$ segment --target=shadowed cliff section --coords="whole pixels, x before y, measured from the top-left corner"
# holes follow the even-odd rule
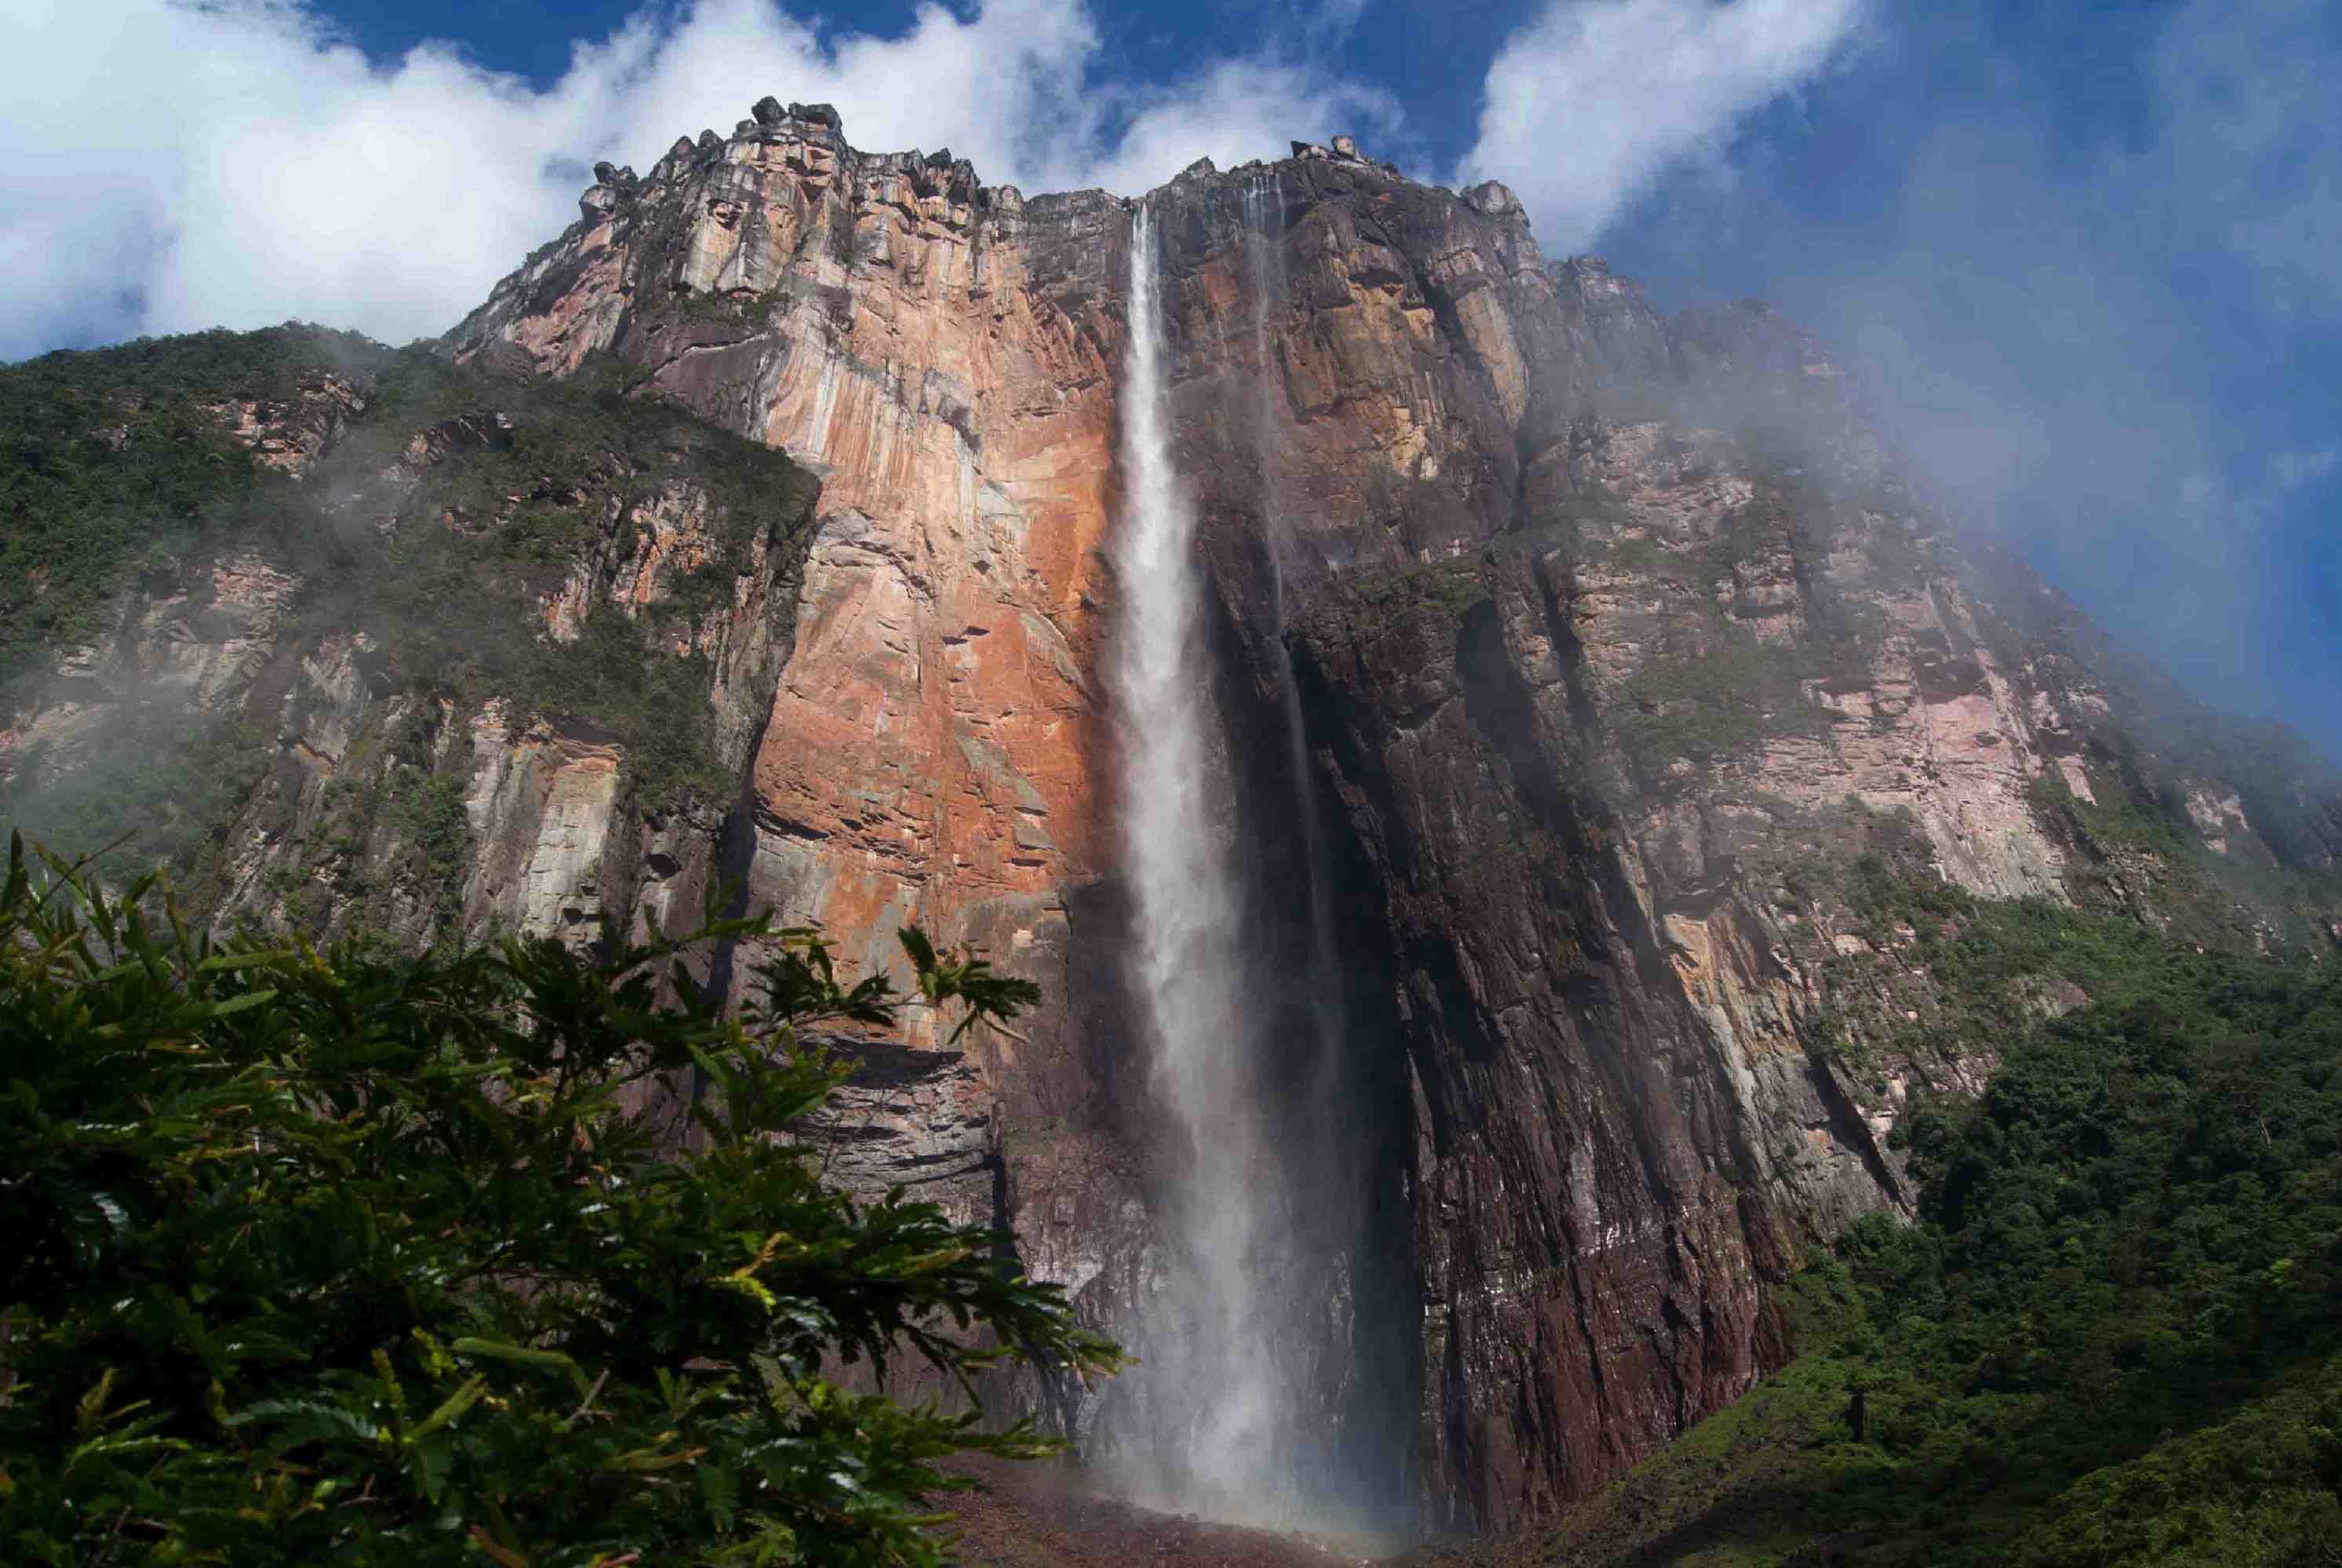
[[[1345,913],[1396,1028],[1349,1076],[1406,1095],[1414,1283],[1422,1303],[1416,1467],[1432,1521],[1498,1526],[1556,1509],[1731,1399],[1787,1353],[1767,1287],[1858,1214],[1915,1202],[1894,1130],[1914,1095],[1973,1093],[1992,1066],[1997,1027],[1913,1027],[1957,990],[1850,927],[1849,868],[1867,852],[1984,896],[2077,900],[2240,949],[2334,944],[2333,844],[2297,826],[2330,810],[2332,776],[2269,744],[2217,754],[2149,712],[2156,693],[2101,640],[2028,634],[2005,601],[2046,591],[1935,509],[1871,430],[1860,386],[1813,339],[1756,305],[1664,319],[1596,259],[1546,264],[1501,185],[1452,195],[1344,150],[1296,146],[1294,160],[1221,173],[1201,164],[1148,198],[1168,247],[1184,464],[1205,504],[1206,552],[1254,684],[1272,681],[1273,594],[1260,574],[1270,510],[1294,535],[1281,586],[1315,764],[1346,858],[1375,872]],[[1252,432],[1240,410],[1266,385],[1272,428]]]
[[[1920,1107],[1909,1130],[1920,1223],[1867,1217],[1780,1293],[1798,1354],[1779,1374],[1544,1531],[1446,1561],[1593,1565],[1722,1561],[1756,1564],[1982,1564],[2316,1563],[2342,1532],[2342,1366],[2334,1334],[2342,1282],[2334,1136],[2342,1111],[2342,1010],[2332,967],[2199,951],[2118,915],[2033,903],[1987,904],[1874,855],[1858,869],[1853,902],[1869,933],[1904,932],[1914,959],[1957,980],[1957,1007],[1993,1016],[2005,1047],[1997,1074],[1979,1097],[1944,1096]],[[2055,976],[2053,1016],[2032,1001]]]

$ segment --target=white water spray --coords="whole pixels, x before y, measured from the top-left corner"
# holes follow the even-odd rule
[[[1240,904],[1226,826],[1226,784],[1216,761],[1194,508],[1179,483],[1170,444],[1155,226],[1142,205],[1132,230],[1129,344],[1122,409],[1126,508],[1115,554],[1125,614],[1109,674],[1120,715],[1126,859],[1137,911],[1136,982],[1152,1049],[1152,1088],[1168,1123],[1167,1257],[1148,1314],[1136,1383],[1147,1430],[1122,1435],[1123,1482],[1150,1502],[1262,1524],[1292,1523],[1293,1396],[1271,1340],[1281,1273],[1292,1254],[1280,1164],[1266,1146],[1241,984]]]

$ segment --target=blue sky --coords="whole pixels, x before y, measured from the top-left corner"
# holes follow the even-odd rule
[[[1872,379],[1897,437],[1986,524],[2002,532],[2116,631],[2224,707],[2287,717],[2333,753],[2342,746],[2342,8],[2326,0],[2172,0],[2127,6],[1945,0],[1520,0],[1484,5],[1389,0],[1150,8],[1102,0],[988,0],[955,8],[706,0],[688,5],[523,0],[217,0],[199,11],[165,0],[0,0],[0,253],[16,287],[0,305],[0,357],[209,324],[312,317],[398,339],[441,329],[569,215],[594,157],[647,164],[676,134],[729,125],[760,93],[838,101],[857,145],[953,145],[991,179],[1141,190],[1203,153],[1227,162],[1347,128],[1423,178],[1503,177],[1523,195],[1549,253],[1597,249],[1667,305],[1756,295],[1822,334]]]

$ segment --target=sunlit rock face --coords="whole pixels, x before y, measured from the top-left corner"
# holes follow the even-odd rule
[[[448,341],[459,357],[520,349],[545,370],[570,372],[592,351],[612,349],[633,366],[643,394],[674,397],[715,422],[786,449],[820,475],[824,488],[791,657],[754,767],[757,817],[752,889],[790,918],[819,918],[865,963],[888,959],[895,925],[912,919],[980,934],[1006,955],[1064,945],[1064,887],[1096,875],[1090,668],[1111,459],[1113,304],[1104,286],[1123,227],[1117,205],[1100,195],[1044,202],[1046,234],[1032,234],[1016,192],[986,190],[946,155],[869,157],[848,148],[825,112],[769,106],[729,140],[682,143],[642,181],[616,170],[586,198],[587,218],[506,282]]]
[[[1398,1501],[1423,1523],[1503,1528],[1582,1496],[1752,1383],[1782,1353],[1766,1296],[1807,1242],[1910,1195],[1887,1134],[1915,1085],[1972,1091],[1988,1056],[1901,1044],[1854,1069],[1822,1007],[1831,964],[1917,984],[1893,948],[1833,924],[1819,869],[1884,847],[1982,895],[2067,897],[2085,844],[2045,813],[2045,784],[2086,798],[2106,773],[2121,692],[2103,652],[2020,566],[1966,553],[1873,435],[1850,378],[1807,337],[1755,306],[1664,317],[1597,260],[1548,261],[1501,185],[1456,194],[1410,182],[1342,141],[1225,175],[1202,163],[1146,199],[1159,269],[1169,453],[1196,509],[1220,831],[1244,875],[1245,981],[1268,1039],[1308,1039],[1306,980],[1338,990],[1339,1037],[1259,1063],[1263,1115],[1303,1208],[1277,1341],[1327,1444],[1297,1483],[1346,1506]],[[447,351],[565,375],[614,357],[636,389],[789,452],[824,483],[789,640],[744,768],[748,813],[731,857],[752,901],[826,926],[853,960],[883,964],[906,920],[1043,982],[1050,1001],[1019,1030],[874,1065],[851,1174],[871,1187],[929,1178],[956,1211],[1013,1224],[1025,1263],[1143,1348],[1172,1256],[1155,1198],[1163,1152],[1134,1028],[1117,779],[1105,666],[1126,598],[1107,549],[1126,518],[1116,465],[1133,211],[1101,192],[1026,198],[943,155],[857,153],[826,110],[766,102],[730,135],[683,140],[645,176],[606,168],[575,224],[448,336]],[[467,886],[535,923],[606,807],[590,737],[517,735],[493,743],[466,807],[537,824]],[[2205,772],[2187,801],[2227,854],[2332,860],[2342,828],[2265,844],[2255,797]],[[690,513],[685,497],[638,547],[672,554]],[[1069,1396],[1057,1407],[1080,1435],[1100,1437],[1098,1403]],[[598,579],[621,594],[655,566],[627,559]],[[1330,928],[1340,973],[1311,976]]]
[[[899,969],[895,929],[913,921],[1044,983],[1050,1003],[1008,1037],[987,1030],[966,1040],[999,1115],[970,1120],[955,1089],[936,1127],[924,1132],[912,1096],[879,1091],[845,1119],[888,1130],[847,1173],[876,1190],[908,1180],[972,1219],[1013,1212],[1027,1267],[1084,1291],[1100,1321],[1117,1321],[1137,1284],[1147,1227],[1133,1151],[1113,1134],[1119,1003],[1111,964],[1118,913],[1099,848],[1106,776],[1096,675],[1114,467],[1116,373],[1128,223],[1121,204],[1099,192],[1025,202],[1014,189],[986,187],[948,154],[866,155],[847,145],[827,112],[766,104],[731,136],[681,143],[644,179],[607,170],[576,225],[511,277],[447,341],[457,357],[522,355],[557,375],[606,349],[626,364],[643,395],[674,397],[713,422],[787,450],[824,484],[788,659],[749,772],[750,830],[734,857],[747,899],[791,922],[819,922],[849,963]],[[972,1135],[993,1167],[979,1183],[963,1172]]]

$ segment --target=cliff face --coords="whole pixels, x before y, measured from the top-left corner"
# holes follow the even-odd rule
[[[1215,672],[1264,949],[1306,956],[1296,805],[1320,805],[1351,1022],[1338,1061],[1281,1082],[1296,1131],[1336,1106],[1348,1155],[1316,1163],[1335,1241],[1294,1266],[1306,1293],[1335,1279],[1343,1306],[1316,1348],[1338,1391],[1327,1419],[1407,1425],[1400,1460],[1366,1443],[1353,1460],[1409,1468],[1435,1515],[1498,1526],[1584,1493],[1746,1387],[1775,1354],[1762,1283],[1857,1213],[1908,1202],[1887,1131],[1913,1086],[1970,1087],[1989,1066],[1989,1043],[1901,1039],[1852,1068],[1845,1044],[1917,977],[1832,921],[1824,869],[1882,848],[1984,895],[2066,897],[2072,862],[2105,858],[2054,792],[2090,801],[2115,714],[2087,663],[2044,656],[1881,450],[1838,367],[1792,327],[1751,308],[1666,321],[1595,260],[1547,264],[1507,192],[1416,186],[1342,146],[1224,175],[1203,165],[1156,194],[1182,467],[1196,493],[1219,604]],[[1003,1108],[1007,1202],[1035,1267],[1067,1281],[1126,1333],[1146,1286],[1146,1127],[1133,1117],[1113,984],[1116,892],[1094,670],[1114,596],[1095,551],[1114,523],[1112,445],[1129,227],[1123,205],[1096,194],[1026,200],[942,155],[856,154],[825,115],[766,105],[730,137],[681,143],[644,179],[607,171],[575,228],[505,284],[449,340],[459,357],[513,345],[555,372],[606,348],[652,387],[806,461],[827,484],[801,632],[757,764],[755,894],[877,942],[899,912],[991,944],[1065,998],[1027,1045],[999,1043],[981,1065]],[[2267,856],[2222,784],[2186,784],[2234,833],[2228,853]],[[1306,781],[1276,739],[1285,681],[1300,691]]]
[[[460,361],[513,355],[558,375],[603,352],[623,362],[639,394],[672,399],[715,424],[785,450],[824,484],[791,654],[752,766],[742,866],[750,902],[826,927],[851,961],[885,967],[897,924],[915,920],[1043,982],[1051,1002],[1016,1040],[993,1034],[975,1046],[988,1097],[1016,1136],[1000,1183],[1033,1272],[1091,1292],[1102,1320],[1122,1317],[1145,1241],[1140,1175],[1126,1142],[1115,1138],[1112,930],[1095,676],[1103,593],[1099,548],[1109,522],[1126,221],[1120,203],[1096,193],[1023,202],[1013,189],[988,190],[948,154],[871,156],[852,150],[826,114],[795,115],[768,102],[730,138],[680,142],[645,180],[605,170],[576,225],[506,281],[446,341]],[[869,1174],[875,1185],[953,1169],[956,1203],[990,1204],[995,1193],[966,1173],[994,1135],[952,1114],[933,1128],[883,1094],[876,1125],[897,1129]],[[1077,926],[1074,908],[1086,895],[1104,905]]]
[[[1991,1066],[1991,1042],[1923,1025],[1937,982],[1847,913],[1857,863],[1947,880],[1983,896],[2095,900],[2242,944],[2337,940],[2332,910],[2307,894],[2239,895],[2225,868],[2283,876],[2335,866],[2342,814],[2305,755],[2187,711],[2014,563],[1966,544],[1881,448],[1842,369],[1786,323],[1749,307],[1665,319],[1596,260],[1546,261],[1506,191],[1426,188],[1340,145],[1224,175],[1203,164],[1156,194],[1179,463],[1200,507],[1231,834],[1247,868],[1258,1005],[1295,1019],[1327,990],[1345,1025],[1323,1055],[1296,1049],[1264,1074],[1306,1203],[1286,1334],[1328,1436],[1322,1484],[1358,1499],[1416,1495],[1433,1522],[1502,1528],[1586,1493],[1750,1384],[1781,1353],[1766,1293],[1807,1243],[1910,1195],[1888,1133],[1916,1089],[1971,1092]],[[297,551],[218,554],[207,582],[129,590],[5,740],[16,768],[68,775],[110,676],[208,714],[250,714],[275,740],[217,864],[222,908],[345,920],[368,886],[397,931],[686,917],[720,879],[878,966],[906,920],[1041,981],[1050,1001],[1021,1034],[876,1056],[836,1125],[850,1180],[909,1183],[1016,1227],[1025,1263],[1144,1350],[1165,1242],[1148,1207],[1157,1145],[1121,977],[1127,910],[1116,861],[1113,725],[1096,672],[1115,621],[1116,399],[1126,335],[1129,209],[1101,192],[1026,199],[944,155],[856,153],[826,110],[766,102],[729,136],[682,141],[645,177],[605,168],[573,228],[526,262],[443,345],[480,390],[386,422],[369,371],[217,406],[216,419],[277,476],[388,539],[505,540],[548,511],[568,520],[514,583],[535,657],[426,696],[426,657],[356,612],[317,607]],[[551,394],[523,372],[626,390],[594,407],[687,411],[776,454],[749,482],[666,472],[676,432],[505,463],[516,401]],[[595,707],[540,677],[609,656],[675,680]],[[690,758],[655,755],[665,702],[705,727]],[[1062,1413],[1095,1440],[1123,1418],[1076,1399]],[[348,853],[321,872],[314,846],[346,817]],[[2126,833],[2141,802],[2187,839]]]
[[[1188,358],[1180,394],[1218,576],[1236,616],[1266,637],[1258,542],[1286,531],[1281,570],[1313,753],[1350,864],[1343,944],[1389,986],[1355,1016],[1397,1014],[1384,1041],[1411,1142],[1409,1265],[1422,1306],[1417,1465],[1436,1507],[1502,1524],[1579,1494],[1746,1387],[1776,1353],[1761,1285],[1853,1213],[1907,1201],[1885,1137],[1894,1111],[1812,1044],[1820,961],[1778,876],[1818,844],[1848,844],[1875,814],[1920,839],[1944,874],[1994,895],[2055,891],[2063,856],[2027,804],[2045,764],[2031,698],[1999,671],[1951,574],[1938,569],[1825,358],[1764,317],[1668,325],[1594,261],[1547,267],[1501,188],[1453,198],[1354,159],[1307,155],[1257,174],[1185,179],[1161,195]],[[1251,341],[1230,341],[1263,243],[1277,246],[1286,285]],[[1895,1086],[1969,1072],[1957,1054],[1893,1064]],[[1266,422],[1231,430],[1226,413],[1266,381]],[[1247,180],[1271,192],[1267,224],[1241,205]]]

